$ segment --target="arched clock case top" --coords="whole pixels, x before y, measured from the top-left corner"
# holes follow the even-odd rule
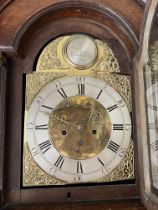
[[[15,205],[24,204],[35,204],[57,202],[68,202],[83,201],[102,200],[132,198],[139,197],[137,173],[136,174],[136,182],[131,184],[111,185],[106,185],[102,184],[89,186],[69,186],[37,188],[31,188],[23,189],[21,181],[21,167],[23,126],[24,120],[22,116],[24,108],[24,74],[34,72],[36,65],[38,56],[48,42],[62,35],[77,33],[83,33],[102,40],[108,43],[113,50],[119,62],[121,73],[128,75],[132,74],[132,61],[138,47],[138,42],[137,37],[141,20],[141,15],[143,10],[138,3],[131,1],[131,7],[137,11],[136,15],[138,18],[136,26],[133,26],[133,14],[122,13],[124,7],[128,3],[125,1],[119,1],[122,7],[108,1],[99,1],[99,5],[94,1],[86,1],[82,2],[74,1],[60,1],[59,3],[55,1],[44,8],[43,1],[40,1],[41,9],[34,8],[34,15],[22,22],[15,21],[15,25],[8,25],[10,31],[6,37],[2,34],[4,41],[1,45],[3,50],[9,59],[9,65],[7,81],[6,131],[5,138],[5,143],[4,173],[6,175],[3,181],[3,190],[2,196],[3,204],[11,204]],[[14,5],[13,1],[6,8],[9,12]],[[17,25],[18,33],[14,33]],[[4,9],[2,14],[5,19]],[[127,16],[128,21],[125,20]],[[9,46],[5,43],[7,42]],[[134,114],[134,105],[133,112]]]

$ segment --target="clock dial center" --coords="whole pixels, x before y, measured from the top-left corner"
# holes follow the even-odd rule
[[[100,153],[104,149],[108,143],[111,134],[112,126],[110,118],[108,113],[104,107],[99,102],[92,98],[87,96],[74,96],[65,99],[60,103],[57,106],[50,116],[48,128],[49,136],[55,148],[63,155],[69,158],[80,160],[88,159],[93,157]]]

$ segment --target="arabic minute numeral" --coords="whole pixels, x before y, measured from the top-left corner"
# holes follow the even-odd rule
[[[32,148],[31,151],[32,155],[35,156],[39,154],[39,150],[38,152],[37,148]]]
[[[120,107],[124,107],[125,105],[125,103],[122,99],[118,101],[118,104]]]
[[[74,178],[74,180],[76,183],[81,182],[81,175],[76,175]]]
[[[109,174],[110,170],[110,168],[108,167],[103,167],[102,170],[102,172],[105,176]]]
[[[37,101],[37,102],[40,106],[42,104],[43,98],[40,96],[38,96]]]
[[[78,84],[84,84],[85,82],[85,77],[83,76],[77,76],[76,80]]]
[[[27,125],[27,129],[33,129],[34,123],[32,122],[30,122],[25,125]]]
[[[119,151],[118,149],[117,154],[120,155],[118,156],[122,158],[123,157],[126,155],[127,150],[123,148],[119,148]]]

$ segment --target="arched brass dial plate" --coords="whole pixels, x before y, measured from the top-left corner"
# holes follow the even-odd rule
[[[86,175],[79,180],[80,176],[74,176],[68,180],[65,178],[66,174],[61,176],[57,174],[58,172],[53,170],[45,172],[45,170],[38,166],[39,160],[35,161],[37,150],[36,146],[32,150],[28,149],[26,141],[24,143],[24,155],[23,186],[54,185],[64,184],[68,182],[90,182],[102,182],[119,180],[132,179],[134,176],[133,153],[133,144],[131,143],[126,149],[119,146],[117,142],[109,141],[113,131],[113,122],[109,113],[106,109],[107,107],[97,100],[99,93],[95,96],[89,95],[85,95],[84,92],[87,88],[87,84],[85,84],[86,89],[80,84],[76,91],[80,91],[78,95],[70,94],[66,99],[63,92],[64,99],[54,104],[57,99],[53,99],[53,103],[48,106],[42,106],[40,110],[45,111],[45,116],[49,115],[47,124],[43,124],[41,128],[42,122],[36,125],[36,131],[46,131],[48,135],[47,140],[37,143],[38,147],[42,149],[50,145],[54,147],[58,153],[58,155],[54,164],[61,167],[63,172],[66,163],[64,157],[76,161],[74,167],[74,175],[77,171],[85,173],[85,167],[81,161],[89,161],[94,158],[97,162],[96,164],[98,167],[98,160],[102,169],[98,171],[105,174],[89,177]],[[39,92],[43,90],[48,83],[52,83],[67,76],[71,77],[73,74],[77,78],[82,78],[87,76],[91,78],[93,82],[89,92],[93,91],[98,77],[101,80],[97,83],[104,82],[120,95],[124,102],[123,104],[118,101],[115,102],[120,107],[126,105],[130,111],[131,110],[130,99],[131,101],[129,76],[118,75],[116,73],[120,71],[118,62],[111,48],[105,43],[100,40],[94,39],[86,35],[82,34],[85,39],[89,38],[97,48],[97,56],[92,56],[95,60],[92,62],[86,62],[87,68],[81,68],[77,67],[69,61],[65,54],[65,50],[67,45],[72,39],[82,35],[77,33],[76,35],[59,37],[48,44],[44,49],[39,57],[36,72],[27,75],[26,90],[26,99],[25,103],[26,107],[26,119],[28,118],[29,112],[28,112],[35,98],[38,98],[38,103],[41,104],[41,98],[39,97]],[[91,138],[91,143],[95,144],[97,135],[105,135],[104,143],[98,143],[98,145],[103,145],[95,148],[86,146],[84,151],[81,145],[77,152],[68,151],[71,149],[70,148],[55,146],[54,135],[56,134],[50,131],[54,128],[49,125],[55,123],[55,119],[53,113],[57,113],[61,107],[63,107],[66,101],[73,100],[73,106],[76,107],[81,98],[92,102],[89,103],[95,107],[100,106],[102,111],[106,116],[107,122],[102,124],[105,128],[104,132],[101,126],[99,126],[99,132],[97,129],[101,121],[101,117],[97,122],[95,128],[89,123],[90,134],[87,130],[86,125],[83,129],[83,123],[77,123],[77,129],[82,137],[87,133],[95,137],[93,142]],[[112,149],[124,157],[119,161],[119,165],[116,161],[117,168],[115,166],[108,168],[104,167],[105,164],[99,156],[107,146]],[[82,117],[81,111],[85,113],[86,120],[88,117],[88,112],[84,112],[84,105],[77,107],[80,109],[73,111],[77,113],[75,121],[80,121]],[[26,123],[25,128],[32,130],[32,124]],[[122,122],[121,127],[114,122],[114,129],[122,129]],[[69,88],[71,93],[75,90],[76,86]],[[68,106],[65,110],[67,114],[70,112]],[[77,144],[83,144],[81,137]],[[129,130],[129,125],[125,125],[125,129]],[[25,140],[27,140],[27,133],[25,129]],[[94,162],[88,165],[93,168]],[[75,131],[70,128],[71,134]],[[69,137],[71,144],[74,141]],[[57,116],[61,119],[59,112]],[[64,130],[68,135],[67,131],[62,129],[64,135]],[[80,53],[75,55],[80,57]],[[41,133],[38,138],[42,137]],[[112,150],[112,154],[116,154]],[[57,86],[60,86],[57,81]],[[64,90],[67,94],[65,87]],[[62,91],[59,88],[58,91]],[[95,118],[98,115],[94,115]],[[51,109],[53,105],[53,110]]]

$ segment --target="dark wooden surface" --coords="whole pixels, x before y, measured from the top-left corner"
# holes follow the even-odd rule
[[[0,12],[3,12],[1,11],[5,9],[5,7],[13,0],[0,0]]]
[[[1,207],[2,200],[1,200],[3,196],[2,197],[3,181],[4,175],[3,175],[4,153],[4,149],[5,125],[5,112],[6,94],[6,83],[7,67],[8,67],[6,58],[5,57],[1,52],[0,54],[0,122],[1,120],[0,127],[0,205]]]
[[[21,179],[21,155],[23,120],[23,101],[24,91],[23,74],[33,71],[35,61],[39,52],[46,43],[52,39],[62,34],[79,32],[88,34],[98,38],[109,42],[112,46],[117,55],[118,59],[123,70],[130,72],[133,58],[138,48],[138,37],[143,9],[136,1],[130,0],[110,1],[112,0],[88,0],[84,1],[52,0],[20,0],[14,0],[4,8],[0,14],[0,26],[1,30],[0,37],[0,50],[4,50],[8,57],[10,69],[9,68],[7,87],[8,92],[7,102],[5,106],[6,110],[6,127],[5,150],[5,165],[4,172],[5,176],[3,188],[4,196],[4,205],[11,205],[45,203],[58,202],[53,209],[59,209],[63,208],[68,209],[92,209],[96,208],[105,209],[143,209],[139,201],[114,203],[113,202],[100,204],[99,200],[120,199],[139,198],[139,189],[137,179],[136,184],[130,185],[103,186],[67,188],[68,187],[43,189],[20,189]],[[59,202],[65,202],[72,203],[77,201],[99,201],[92,204],[72,204],[60,205]],[[67,196],[69,191],[71,197]]]
[[[0,48],[4,50],[9,50],[13,51],[17,49],[19,42],[22,36],[24,31],[29,27],[30,22],[34,22],[37,19],[43,14],[47,13],[52,7],[52,5],[59,7],[63,4],[63,7],[70,4],[76,4],[81,5],[86,4],[90,7],[99,6],[97,7],[101,9],[108,8],[109,10],[114,12],[127,21],[138,37],[141,21],[143,10],[141,6],[138,2],[131,0],[121,0],[117,1],[105,0],[80,0],[82,1],[77,0],[73,1],[65,0],[44,0],[46,1],[40,0],[26,0],[28,1],[23,0],[19,1],[20,0],[14,0],[1,12],[0,17],[0,27],[1,31],[0,38]],[[77,14],[80,14],[79,10]],[[102,21],[102,19],[99,20]]]
[[[125,200],[121,201],[115,201],[109,202],[111,201],[105,202],[97,202],[85,203],[67,204],[61,204],[55,205],[57,204],[45,206],[39,205],[41,206],[31,206],[15,208],[5,208],[8,210],[12,210],[10,209],[17,210],[146,210],[146,208],[139,202],[141,201],[136,200],[130,201]]]

